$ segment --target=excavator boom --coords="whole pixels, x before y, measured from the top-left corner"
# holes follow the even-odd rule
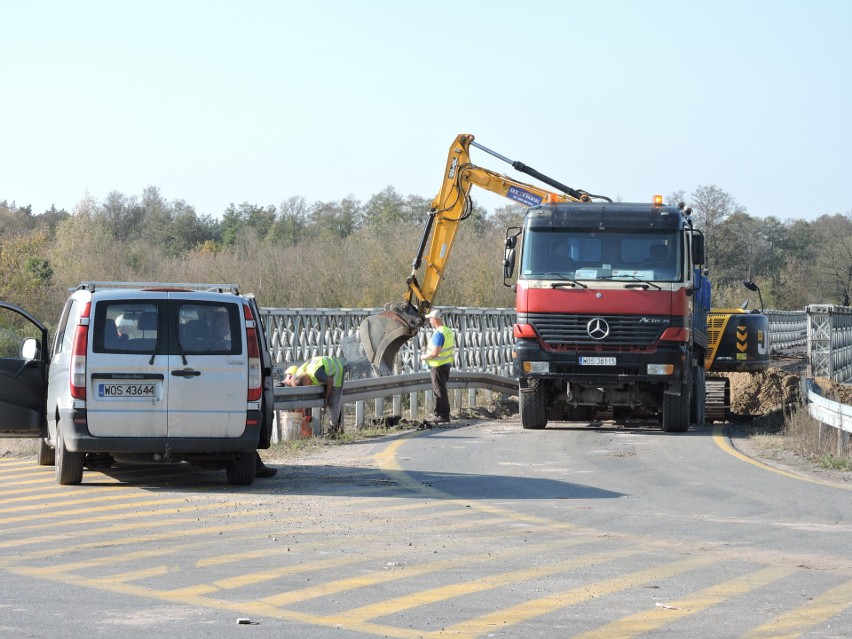
[[[469,191],[473,185],[498,194],[529,207],[548,201],[587,201],[591,198],[600,198],[564,185],[519,162],[510,160],[474,142],[474,135],[460,133],[450,147],[440,191],[431,204],[430,212],[410,274],[406,280],[407,288],[403,304],[390,305],[383,313],[366,318],[359,328],[359,335],[367,358],[379,375],[391,374],[395,357],[402,345],[417,333],[431,307],[448,262],[460,222],[467,218],[473,209]],[[480,149],[510,164],[516,169],[558,189],[559,193],[521,182],[475,165],[470,160],[470,145]],[[417,278],[422,268],[422,279]]]

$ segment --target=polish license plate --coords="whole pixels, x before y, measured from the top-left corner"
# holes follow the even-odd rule
[[[155,384],[151,383],[142,384],[138,383],[98,383],[98,398],[154,398],[156,394]]]
[[[579,360],[581,365],[590,366],[611,366],[616,365],[616,357],[580,357]]]

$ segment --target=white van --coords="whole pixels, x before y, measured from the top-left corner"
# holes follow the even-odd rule
[[[123,461],[187,462],[215,469],[225,469],[229,484],[248,485],[255,479],[257,448],[269,447],[274,399],[270,356],[254,297],[240,294],[235,285],[149,283],[83,282],[70,294],[49,349],[46,330],[34,317],[8,303],[0,304],[36,324],[39,337],[25,339],[18,358],[2,357],[0,372],[20,372],[15,380],[0,376],[0,436],[40,436],[39,464],[55,464],[58,484],[80,484],[84,468],[97,468]],[[26,401],[15,401],[16,393]]]

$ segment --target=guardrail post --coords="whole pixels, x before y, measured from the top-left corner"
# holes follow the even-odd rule
[[[418,420],[419,410],[419,393],[413,392],[409,394],[410,408],[410,419],[414,420]]]

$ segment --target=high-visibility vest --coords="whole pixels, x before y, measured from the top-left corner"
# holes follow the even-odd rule
[[[340,387],[343,385],[344,365],[342,361],[333,357],[323,356],[319,356],[309,360],[302,365],[301,371],[308,375],[314,385],[322,384],[315,375],[320,367],[324,367],[327,376],[333,380],[333,387]]]
[[[453,364],[454,360],[454,338],[452,330],[446,326],[442,326],[435,331],[442,333],[444,337],[444,343],[442,348],[437,356],[426,360],[427,364],[431,367],[438,367],[447,364]]]

